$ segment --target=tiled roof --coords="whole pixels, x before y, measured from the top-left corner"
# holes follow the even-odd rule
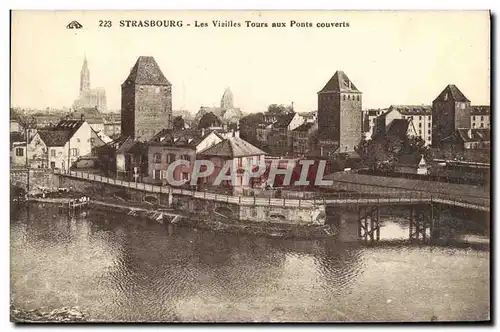
[[[315,124],[311,122],[306,122],[308,123],[304,123],[293,130],[294,131],[298,132],[305,131],[309,131],[312,126]]]
[[[390,110],[396,110],[400,112],[401,114],[406,115],[431,115],[432,113],[432,107],[429,105],[391,105],[389,109]]]
[[[471,111],[471,115],[490,115],[490,106],[470,106]]]
[[[44,130],[39,130],[38,132],[41,138],[45,143],[48,147],[55,146],[64,146],[66,143],[72,136],[74,132],[70,129],[48,129]]]
[[[151,85],[158,85],[171,86],[171,84],[163,74],[155,60],[152,56],[140,56],[131,71],[129,75],[123,84]]]
[[[490,142],[491,138],[490,136],[491,132],[489,128],[484,128],[470,129],[464,128],[462,129],[458,129],[451,135],[443,139],[443,141],[448,142]]]
[[[284,114],[278,116],[277,119],[278,120],[274,123],[274,127],[277,128],[284,128],[288,127],[290,123],[294,117],[296,113],[295,112],[292,112]]]
[[[445,101],[466,102],[470,102],[465,96],[458,88],[456,85],[451,84],[446,87],[434,101],[441,101],[441,102]]]
[[[71,116],[72,119],[81,119],[82,114],[83,115],[85,120],[90,124],[103,124],[104,122],[103,116],[96,107],[92,108],[82,108],[74,111],[72,115]]]
[[[389,125],[388,129],[386,133],[386,136],[390,136],[399,138],[399,139],[403,140],[407,138],[408,127],[410,122],[406,119],[394,119]]]
[[[209,156],[216,156],[225,157],[230,159],[235,158],[252,156],[263,155],[268,154],[254,146],[248,142],[238,137],[230,137],[225,139],[217,144],[201,152],[200,155]]]
[[[157,145],[166,146],[190,146],[195,148],[195,138],[199,138],[189,131],[176,131],[169,129],[163,129],[151,138],[148,143],[151,145],[159,146]]]
[[[20,142],[25,142],[24,135],[22,133],[18,132],[11,132],[10,135],[10,141],[11,143]]]
[[[360,92],[343,71],[337,71],[323,88],[319,93],[324,92],[330,92],[332,91],[337,92]]]
[[[56,126],[38,131],[42,140],[44,141],[47,146],[64,146],[66,143],[82,125],[86,121],[78,120],[61,120]]]

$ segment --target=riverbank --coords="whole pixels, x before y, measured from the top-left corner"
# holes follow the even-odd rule
[[[224,218],[215,214],[210,217],[205,217],[202,219],[199,215],[162,207],[145,206],[145,204],[124,204],[99,201],[94,200],[89,203],[92,205],[93,210],[105,212],[121,213],[158,222],[164,224],[171,224],[177,227],[186,227],[211,231],[221,233],[248,235],[263,237],[290,239],[315,239],[326,238],[335,236],[337,232],[332,225],[300,225],[269,223],[260,223],[236,221]]]
[[[18,308],[11,304],[10,309],[10,318],[11,322],[18,323],[60,323],[71,323],[84,322],[88,321],[86,316],[79,307],[70,307],[72,308],[65,307],[58,309],[53,310],[49,312],[44,312],[38,309],[26,310]]]

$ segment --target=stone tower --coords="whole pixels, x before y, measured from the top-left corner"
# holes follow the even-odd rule
[[[140,56],[134,66],[131,70],[129,75],[122,85],[121,112],[121,131],[122,135],[133,137],[136,140],[147,141],[159,131],[166,128],[172,129],[172,95],[171,84],[163,74],[153,57],[149,56]]]
[[[471,116],[470,102],[460,90],[455,85],[449,84],[432,103],[432,146],[438,147],[443,139],[451,135],[456,129],[463,128],[470,128],[470,114]]]
[[[221,99],[220,107],[224,110],[233,109],[234,107],[233,95],[229,87],[225,90],[225,91]]]
[[[362,136],[362,92],[358,90],[343,71],[337,71],[318,94],[318,131],[320,144],[339,146],[334,152],[351,152],[360,143]]]
[[[87,62],[86,56],[85,56],[80,75],[80,92],[87,91],[91,90],[90,89],[90,75]]]

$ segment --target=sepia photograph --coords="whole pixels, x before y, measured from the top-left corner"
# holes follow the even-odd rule
[[[356,323],[491,323],[491,125],[491,13],[487,10],[412,11],[254,10],[149,10],[11,10],[10,15],[10,322],[15,323]]]

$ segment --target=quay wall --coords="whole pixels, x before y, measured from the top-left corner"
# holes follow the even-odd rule
[[[201,219],[214,217],[228,220],[255,222],[287,224],[298,225],[323,225],[325,220],[324,206],[319,205],[315,206],[301,207],[282,205],[284,206],[271,206],[240,204],[231,202],[217,201],[194,197],[175,194],[169,199],[168,188],[165,188],[165,192],[149,192],[141,188],[125,187],[111,183],[98,182],[85,179],[59,175],[59,183],[61,187],[69,188],[75,191],[81,192],[90,196],[122,198],[124,202],[128,201],[135,202],[145,202],[174,209]]]

